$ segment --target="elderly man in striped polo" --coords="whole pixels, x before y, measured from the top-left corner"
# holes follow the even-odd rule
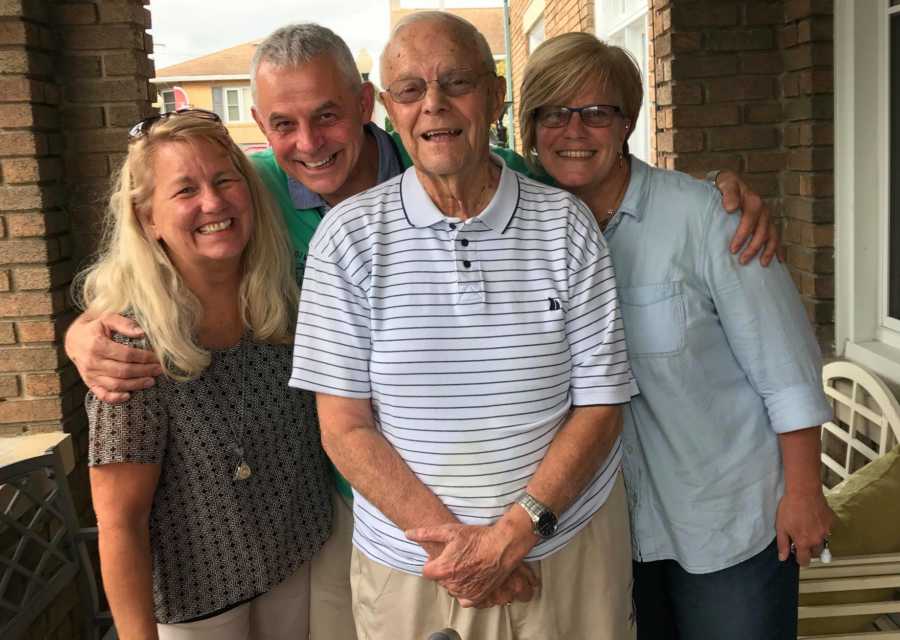
[[[304,281],[291,385],[316,391],[324,445],[330,457],[354,487],[354,551],[351,574],[357,631],[365,639],[424,638],[430,630],[450,625],[468,639],[561,638],[632,638],[630,539],[621,472],[620,405],[637,392],[627,356],[612,267],[606,245],[591,212],[573,196],[516,174],[488,149],[488,126],[498,115],[506,92],[485,39],[468,23],[447,13],[414,13],[397,27],[381,58],[385,105],[415,165],[403,174],[336,206],[321,224],[311,244]]]

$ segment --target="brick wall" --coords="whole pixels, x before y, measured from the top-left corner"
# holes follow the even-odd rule
[[[152,44],[146,32],[150,16],[140,0],[99,0],[95,2],[64,2],[60,0],[3,0],[0,4],[0,437],[47,430],[64,430],[73,434],[78,464],[70,479],[81,512],[89,510],[84,454],[86,450],[86,423],[82,409],[84,389],[62,350],[62,334],[74,315],[67,289],[81,259],[91,251],[108,186],[110,170],[125,151],[127,126],[151,111],[147,81],[153,74],[152,63],[145,57]],[[65,597],[35,625],[32,638],[79,638],[74,597]]]
[[[545,7],[545,32],[547,38],[573,31],[594,32],[594,4],[592,0],[547,0]]]
[[[784,238],[787,248],[788,264],[800,290],[821,344],[830,354],[834,349],[834,287],[833,76],[833,3],[829,0],[792,0],[784,3],[784,24],[779,28],[778,39],[783,56],[784,72],[781,81],[784,124],[783,143],[787,158],[782,184],[784,224]]]
[[[823,349],[833,351],[833,261],[832,110],[832,29],[830,0],[653,0],[652,9],[657,111],[657,165],[700,175],[713,168],[727,168],[737,170],[782,219],[789,266]]]

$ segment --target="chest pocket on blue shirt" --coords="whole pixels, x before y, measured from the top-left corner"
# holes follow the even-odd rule
[[[685,306],[681,282],[672,282],[619,289],[619,293],[628,350],[630,358],[673,355],[678,353],[685,347],[686,331]]]

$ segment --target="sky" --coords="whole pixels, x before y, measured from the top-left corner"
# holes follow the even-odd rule
[[[243,43],[263,38],[277,27],[293,22],[316,22],[332,29],[345,40],[355,56],[364,47],[374,59],[372,81],[378,82],[378,57],[389,35],[390,23],[390,0],[149,0],[155,49],[154,58],[157,69]],[[502,0],[399,0],[402,8],[438,8],[502,6]]]
[[[332,29],[345,40],[355,56],[361,48],[366,48],[375,62],[372,79],[377,81],[377,59],[389,33],[389,0],[150,0],[155,65],[157,69],[243,43],[263,38],[277,27],[293,22],[316,22]]]

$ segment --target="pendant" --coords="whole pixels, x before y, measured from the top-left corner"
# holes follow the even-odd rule
[[[252,475],[252,471],[249,465],[242,459],[235,470],[234,476],[234,480],[246,480]]]

